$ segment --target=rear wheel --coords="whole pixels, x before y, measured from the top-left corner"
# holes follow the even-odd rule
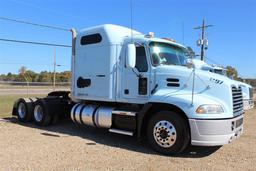
[[[17,107],[17,112],[18,120],[21,122],[28,122],[32,120],[33,110],[33,101],[32,103],[30,99],[26,99],[22,98],[18,100]]]
[[[152,117],[149,121],[147,130],[147,134],[148,140],[153,149],[158,152],[168,155],[172,155],[177,154],[183,151],[187,146],[189,142],[189,130],[187,125],[184,119],[178,114],[174,113],[170,111],[161,111],[163,112],[159,112],[152,116]]]
[[[46,102],[44,100],[40,99],[41,100],[36,101],[34,111],[34,121],[36,125],[42,126],[46,126],[50,124],[51,122],[51,116],[49,112],[49,109]]]

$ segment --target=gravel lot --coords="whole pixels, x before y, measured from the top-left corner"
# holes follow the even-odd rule
[[[149,147],[146,142],[138,142],[135,138],[109,133],[104,130],[77,126],[68,121],[64,121],[55,126],[45,127],[38,127],[31,123],[25,124],[18,123],[16,118],[6,118],[0,120],[0,170],[69,170],[162,170],[252,170],[256,170],[256,109],[246,112],[244,133],[241,138],[231,143],[220,148],[191,148],[183,154],[173,157],[163,156],[152,151]]]

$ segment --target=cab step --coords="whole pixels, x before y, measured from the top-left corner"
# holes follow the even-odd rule
[[[128,111],[119,110],[115,110],[111,113],[117,115],[131,116],[136,116],[136,113],[138,112]]]
[[[121,134],[131,136],[133,136],[133,132],[124,130],[116,129],[109,129],[109,132]]]

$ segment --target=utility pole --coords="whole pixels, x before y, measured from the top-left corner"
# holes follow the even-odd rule
[[[53,89],[55,92],[56,78],[56,48],[54,48],[54,71],[53,84]]]
[[[205,25],[205,21],[203,18],[203,21],[202,26],[195,27],[194,29],[201,29],[202,33],[201,31],[201,39],[198,40],[197,45],[200,46],[201,46],[201,60],[204,61],[204,50],[207,49],[208,45],[208,41],[209,40],[205,39],[205,30],[207,27],[211,27],[214,25]]]

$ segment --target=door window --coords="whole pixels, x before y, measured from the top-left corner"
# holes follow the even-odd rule
[[[140,72],[147,72],[148,70],[148,65],[146,56],[145,47],[143,46],[137,46],[136,49],[136,66],[135,64],[136,69]]]

